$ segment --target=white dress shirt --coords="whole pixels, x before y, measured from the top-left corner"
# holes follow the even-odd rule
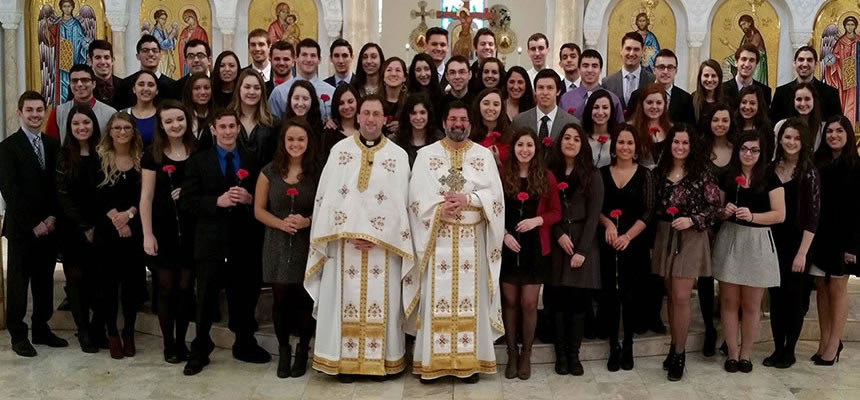
[[[558,108],[556,105],[549,113],[544,114],[539,107],[535,108],[536,112],[537,122],[535,129],[535,132],[540,136],[540,128],[543,116],[547,116],[550,118],[547,122],[548,131],[549,137],[551,137],[552,129],[555,118],[557,114]]]

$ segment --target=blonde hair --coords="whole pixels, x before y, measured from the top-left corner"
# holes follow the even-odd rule
[[[249,67],[241,72],[236,80],[236,85],[231,102],[227,108],[235,112],[237,116],[242,117],[241,102],[241,88],[244,81],[249,76],[257,79],[260,85],[261,91],[260,99],[255,110],[254,117],[257,122],[270,127],[273,127],[273,117],[269,110],[268,102],[266,94],[266,84],[262,75]]]
[[[135,170],[141,171],[140,161],[143,150],[143,143],[133,118],[127,112],[117,112],[112,115],[107,124],[107,132],[102,136],[100,141],[95,150],[101,158],[101,168],[104,174],[104,180],[97,186],[115,185],[122,173],[116,163],[116,151],[113,140],[110,133],[114,124],[117,120],[122,120],[131,124],[133,133],[129,151],[131,157],[133,161]]]

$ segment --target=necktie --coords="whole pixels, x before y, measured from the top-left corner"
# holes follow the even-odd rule
[[[46,167],[44,157],[42,153],[41,140],[40,135],[37,135],[32,141],[35,153],[41,168],[43,171]]]
[[[232,186],[236,183],[237,178],[235,169],[233,161],[234,155],[231,151],[225,155],[226,166],[225,169],[225,176]]]
[[[569,86],[569,89],[574,90],[572,89],[576,89],[576,84],[572,82],[571,82]]]
[[[549,137],[549,132],[548,123],[550,119],[548,116],[544,115],[541,119],[541,124],[539,130],[539,136],[541,139],[544,138]]]
[[[634,77],[631,73],[626,76],[626,79],[624,91],[624,98],[625,104],[629,102],[630,97],[633,91],[635,90],[633,86],[634,82]]]

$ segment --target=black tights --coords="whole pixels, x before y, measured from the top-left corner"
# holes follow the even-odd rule
[[[783,353],[794,356],[795,347],[800,335],[808,305],[808,288],[811,284],[807,274],[787,272],[782,274],[780,287],[769,288],[770,300],[770,319],[776,353]]]
[[[502,282],[502,292],[504,304],[503,311],[503,321],[506,333],[505,335],[506,343],[509,348],[516,348],[517,344],[518,318],[519,314],[522,313],[522,342],[524,350],[530,350],[534,341],[536,324],[537,324],[537,303],[541,284],[523,284],[521,285]],[[554,302],[554,307],[559,308],[560,304]]]
[[[715,331],[714,318],[714,301],[715,297],[714,290],[714,277],[699,277],[697,281],[697,286],[698,298],[702,316],[706,330],[711,331]]]
[[[299,344],[303,349],[307,349],[314,332],[314,322],[312,316],[313,300],[307,293],[302,284],[272,284],[274,299],[272,309],[274,326],[280,346],[289,346],[289,338],[291,333],[297,333],[299,338]]]
[[[105,291],[105,319],[109,336],[119,336],[118,323],[117,324],[120,299],[121,300],[124,325],[122,331],[123,336],[133,335],[137,316],[145,290],[145,268],[141,265],[112,265],[120,271],[106,272],[110,275],[106,277],[108,281],[104,287]]]
[[[162,267],[154,269],[157,286],[157,298],[156,307],[163,338],[165,350],[178,343],[184,343],[190,321],[194,312],[193,271],[187,268]]]
[[[591,290],[577,287],[559,286],[553,286],[552,295],[552,300],[555,305],[554,311],[566,314],[584,316],[592,307],[592,301]]]
[[[643,273],[635,275],[629,272],[625,276],[625,269],[620,267],[621,271],[619,275],[604,273],[602,277],[602,301],[606,306],[609,342],[612,345],[619,345],[619,329],[621,324],[624,334],[623,343],[626,347],[632,345],[634,334],[634,330],[639,319],[636,312],[641,309],[642,297],[638,296],[642,294],[641,284],[647,275]]]

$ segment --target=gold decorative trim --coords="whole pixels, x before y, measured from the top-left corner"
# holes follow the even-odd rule
[[[328,242],[336,240],[357,239],[365,240],[373,243],[377,246],[381,247],[388,251],[397,255],[406,260],[412,260],[413,256],[394,246],[369,235],[359,233],[347,232],[343,232],[325,236],[319,237],[311,241],[311,245],[314,245]]]
[[[329,258],[326,256],[322,256],[322,258],[309,269],[306,272],[304,277],[305,281],[314,275],[320,270],[327,260]]]
[[[376,376],[397,374],[406,369],[406,356],[394,361],[384,360],[384,373],[372,373],[362,372],[358,369],[346,364],[353,364],[353,361],[335,360],[329,360],[314,354],[312,367],[316,370],[331,375],[346,374],[376,375]]]
[[[386,137],[382,134],[379,144],[369,148],[362,143],[360,139],[360,135],[353,135],[355,141],[361,152],[361,157],[358,184],[357,188],[359,192],[363,193],[368,187],[374,159],[375,153],[383,148],[387,141]]]
[[[440,140],[440,143],[444,149],[448,152],[451,162],[451,168],[455,168],[460,169],[462,168],[465,155],[471,148],[475,143],[471,141],[467,141],[466,145],[461,148],[456,149],[448,145],[447,140]]]
[[[425,379],[432,379],[444,376],[453,376],[461,378],[468,377],[476,373],[493,374],[497,372],[495,361],[477,360],[478,364],[477,368],[467,369],[451,369],[433,370],[428,367],[426,368],[418,361],[414,361],[412,373],[418,375]]]

